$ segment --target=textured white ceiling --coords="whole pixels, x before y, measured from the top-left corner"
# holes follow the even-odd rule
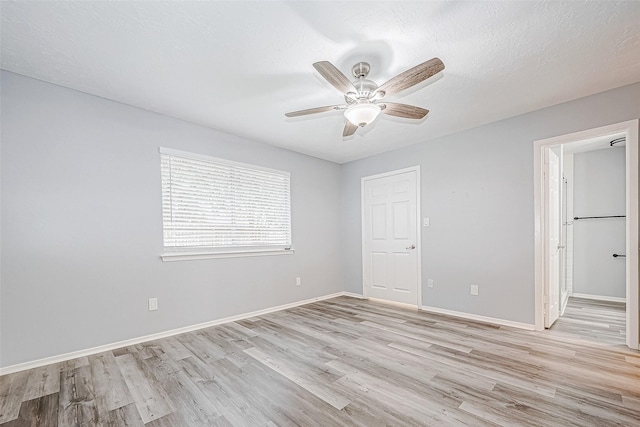
[[[236,2],[1,2],[1,67],[7,70],[182,119],[227,132],[341,163],[394,149],[602,91],[640,81],[640,1],[565,2],[551,1],[515,2]],[[342,96],[313,70],[312,63],[327,59],[348,75],[352,64],[366,60],[372,66],[369,78],[380,84],[404,70],[437,55],[446,65],[445,72],[392,100],[428,108],[431,114],[418,124],[385,116],[345,141],[341,135],[345,119],[339,111],[294,119],[285,118],[285,112],[343,102]]]

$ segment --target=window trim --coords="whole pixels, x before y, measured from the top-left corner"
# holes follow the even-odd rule
[[[163,253],[159,254],[163,262],[167,262],[210,259],[262,256],[287,255],[295,254],[291,234],[292,223],[290,218],[290,234],[291,244],[285,248],[281,247],[267,248],[213,247],[209,248],[205,247],[195,248],[173,248],[164,246],[164,236],[162,241]],[[163,147],[159,147],[159,154],[171,155],[214,163],[220,163],[250,169],[288,176],[290,182],[291,173],[289,172],[241,162],[234,161],[202,154],[195,153]],[[162,226],[164,234],[164,220]],[[290,216],[292,208],[290,204]],[[289,187],[289,196],[291,191]]]
[[[181,261],[198,260],[210,259],[229,258],[263,256],[286,255],[291,255],[296,251],[293,249],[271,249],[269,250],[255,250],[237,251],[215,252],[202,251],[196,252],[166,252],[160,255],[162,261],[167,262]]]

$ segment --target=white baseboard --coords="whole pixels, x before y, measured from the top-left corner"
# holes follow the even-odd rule
[[[349,292],[342,292],[342,296],[344,296],[361,299],[366,299],[363,295],[355,293]]]
[[[626,303],[626,298],[616,297],[604,296],[587,294],[577,293],[572,293],[571,297],[581,298],[585,299],[596,300],[612,302],[619,302]]]
[[[466,319],[504,326],[527,330],[534,330],[535,325],[511,321],[507,320],[484,316],[461,312],[426,306],[420,306],[419,309],[428,312],[447,315]]]
[[[304,300],[269,308],[197,324],[126,340],[86,349],[22,363],[0,368],[0,376],[47,365],[116,349],[172,336],[221,324],[246,319],[311,303],[342,296],[346,296],[360,298],[363,296],[346,292],[339,292],[327,295]]]
[[[412,304],[404,303],[388,300],[376,298],[368,298],[368,300],[384,304],[391,305],[407,309],[418,310],[419,308],[416,304]]]

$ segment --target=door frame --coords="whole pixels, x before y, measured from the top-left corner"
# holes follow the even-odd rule
[[[548,191],[551,187],[550,182],[550,177],[545,176],[547,171],[551,173],[551,155],[557,156],[558,161],[558,175],[559,181],[558,190],[559,204],[556,213],[558,216],[558,225],[561,227],[556,227],[559,233],[562,228],[562,187],[561,183],[563,175],[562,154],[562,149],[560,149],[560,156],[556,155],[551,146],[545,146],[543,149],[543,169],[545,173],[543,179],[544,184],[542,189],[544,204],[542,213],[545,226],[550,222],[551,210],[547,211],[550,195]],[[562,270],[562,263],[558,254],[558,278],[557,311],[558,315],[552,322],[547,318],[550,318],[551,306],[551,287],[550,278],[552,274],[550,263],[545,263],[545,280],[543,305],[548,302],[550,303],[545,305],[548,311],[544,317],[544,322],[545,328],[552,326],[555,321],[559,318],[562,310],[562,305],[560,275]],[[552,248],[550,238],[551,227],[545,227],[544,244],[544,261],[550,260],[550,256],[549,249]],[[559,235],[556,251],[559,251],[563,236]]]
[[[420,214],[421,210],[421,190],[420,186],[421,180],[420,169],[420,165],[414,166],[373,175],[367,176],[361,178],[361,240],[362,262],[362,278],[363,298],[369,299],[367,287],[365,281],[366,274],[365,267],[366,263],[365,238],[365,182],[368,181],[414,171],[416,174],[416,246],[417,268],[417,300],[415,306],[419,309],[422,305],[422,285],[421,262],[421,218]]]
[[[626,255],[626,345],[633,349],[639,349],[640,332],[639,323],[640,312],[639,273],[639,227],[638,216],[639,205],[638,182],[639,140],[640,122],[638,119],[540,140],[534,141],[534,216],[535,226],[534,230],[535,248],[535,330],[544,330],[545,255],[544,251],[546,235],[544,213],[545,206],[544,193],[543,159],[544,148],[549,146],[574,142],[624,132],[626,139]]]

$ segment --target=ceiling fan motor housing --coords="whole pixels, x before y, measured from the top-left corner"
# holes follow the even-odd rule
[[[345,100],[350,104],[357,102],[358,100],[362,101],[367,100],[368,102],[370,94],[377,90],[378,86],[376,83],[370,80],[362,78],[363,79],[357,80],[352,82],[353,86],[358,90],[354,97],[352,93],[345,94]]]
[[[368,99],[370,95],[378,88],[378,85],[374,82],[365,78],[369,74],[370,68],[370,64],[363,62],[359,62],[352,67],[352,74],[357,80],[352,81],[352,85],[357,89],[357,94],[349,93],[345,94],[345,99],[349,105],[357,102],[361,102]]]
[[[352,67],[352,73],[355,78],[358,79],[362,77],[366,77],[368,74],[370,70],[370,64],[366,62],[359,62]]]

